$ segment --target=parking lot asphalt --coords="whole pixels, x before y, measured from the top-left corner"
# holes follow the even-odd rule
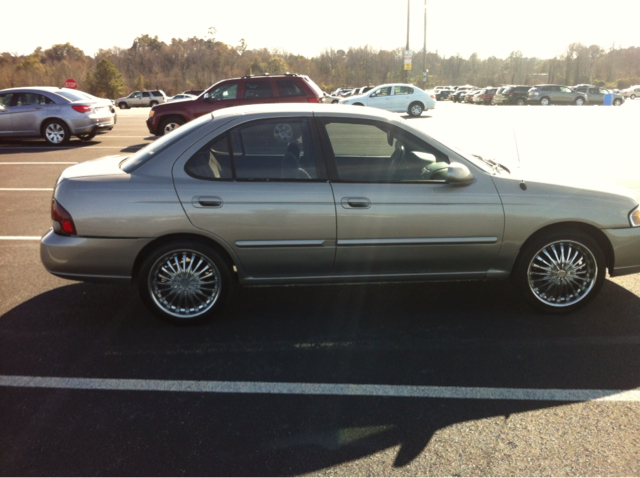
[[[49,206],[55,180],[66,166],[108,155],[130,153],[153,141],[144,124],[148,108],[119,111],[115,129],[86,143],[75,139],[65,148],[50,148],[42,141],[0,142],[0,417],[0,475],[319,475],[323,476],[420,475],[588,475],[640,475],[640,275],[608,278],[600,295],[587,308],[565,317],[543,316],[526,307],[508,282],[427,283],[243,288],[216,321],[193,327],[175,327],[159,321],[146,310],[132,287],[67,281],[48,274],[40,263],[38,239],[50,228]],[[640,155],[633,132],[640,116],[640,99],[619,107],[487,107],[439,102],[435,110],[409,122],[468,150],[506,161],[517,175],[534,166],[551,174],[590,175],[640,190]]]

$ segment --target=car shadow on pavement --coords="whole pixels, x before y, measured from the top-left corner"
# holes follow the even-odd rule
[[[624,390],[640,387],[640,297],[608,280],[599,296],[583,310],[567,316],[542,316],[524,306],[509,283],[431,283],[243,288],[237,292],[233,302],[215,321],[192,327],[174,327],[152,317],[128,286],[73,284],[38,295],[0,316],[0,375],[250,382],[401,385],[464,387]],[[326,395],[235,394],[87,390],[25,390],[3,388],[0,414],[7,418],[0,434],[0,459],[7,474],[196,475],[293,475],[312,473],[380,453],[391,453],[388,474],[400,474],[400,467],[410,467],[418,457],[443,466],[437,474],[469,474],[428,447],[434,435],[456,424],[563,406],[565,402]],[[426,469],[416,468],[410,474],[428,474]]]
[[[6,153],[9,154],[17,154],[21,153],[36,154],[41,151],[44,152],[48,152],[67,148],[82,148],[89,147],[93,145],[100,144],[100,141],[95,140],[87,141],[83,141],[79,139],[71,139],[68,144],[56,146],[50,144],[45,141],[27,140],[2,139],[0,142],[0,154]]]

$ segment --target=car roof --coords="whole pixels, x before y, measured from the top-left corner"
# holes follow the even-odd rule
[[[23,92],[34,91],[41,91],[53,93],[61,90],[80,91],[78,90],[68,89],[64,88],[47,86],[30,86],[28,87],[17,87],[4,89],[0,90],[2,92],[14,92],[19,91]]]

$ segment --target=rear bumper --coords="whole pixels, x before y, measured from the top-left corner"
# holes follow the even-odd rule
[[[132,281],[135,260],[144,246],[153,240],[150,238],[141,238],[133,239],[72,237],[59,235],[50,230],[41,238],[40,251],[41,260],[47,272],[65,279],[92,282],[128,282]]]
[[[603,231],[612,245],[614,253],[614,265],[613,269],[609,271],[611,276],[617,276],[640,273],[640,227],[630,228],[620,229],[604,229]]]
[[[69,126],[72,134],[76,135],[81,134],[85,134],[95,132],[104,132],[113,129],[116,122],[116,115],[111,115],[107,116],[91,116],[87,118],[77,119],[72,119],[66,120]]]

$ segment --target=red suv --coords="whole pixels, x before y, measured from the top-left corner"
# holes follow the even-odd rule
[[[153,107],[147,120],[147,125],[151,134],[160,136],[200,116],[222,108],[251,104],[301,102],[319,103],[324,95],[322,91],[309,77],[295,74],[280,75],[246,76],[239,78],[222,80],[211,87],[195,99],[161,104]]]

